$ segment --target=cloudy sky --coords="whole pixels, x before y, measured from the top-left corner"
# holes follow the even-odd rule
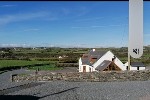
[[[70,1],[72,2],[64,1],[56,1],[58,2],[50,1],[29,2],[25,1],[23,2],[15,1],[12,2],[8,1],[0,2],[0,46],[50,46],[73,47],[123,47],[128,45],[128,20],[129,6],[128,1],[124,1],[120,2],[118,1],[114,2],[108,1],[106,2],[102,1],[84,2]],[[144,2],[144,45],[149,45],[150,43],[150,2]]]

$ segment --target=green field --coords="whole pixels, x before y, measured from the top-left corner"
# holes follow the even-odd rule
[[[92,48],[68,48],[50,47],[44,48],[46,47],[31,48],[27,48],[17,47],[15,48],[0,48],[0,71],[12,69],[23,68],[27,68],[36,66],[35,68],[31,68],[33,69],[37,68],[37,66],[45,66],[41,68],[48,70],[46,69],[58,69],[56,68],[59,67],[66,67],[70,66],[74,67],[78,67],[77,62],[78,64],[78,60],[84,53],[88,53]],[[119,48],[96,48],[96,50],[105,51],[111,50],[110,51],[116,56],[124,63],[126,63],[128,60],[128,48],[126,47],[123,47]],[[150,64],[150,46],[146,46],[148,47],[145,47],[143,55],[140,59],[133,59],[131,56],[131,62],[143,62],[144,64],[149,66]],[[50,64],[55,64],[56,67],[50,67],[46,66],[47,64],[52,65]],[[59,60],[59,56],[61,56],[64,58],[60,59]]]
[[[0,68],[4,67],[17,66],[24,66],[28,65],[41,64],[46,64],[50,62],[48,61],[33,61],[19,60],[0,60]]]

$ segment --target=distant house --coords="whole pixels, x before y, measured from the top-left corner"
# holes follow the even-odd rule
[[[57,58],[61,59],[64,57],[60,56]]]
[[[57,57],[60,59],[69,57],[65,55]]]
[[[142,62],[131,62],[130,66],[130,70],[145,70],[145,66],[146,67]],[[128,62],[127,61],[124,65],[126,68],[127,70],[128,66]]]
[[[63,55],[64,58],[67,58],[69,56]]]
[[[79,72],[86,72],[101,71],[108,71],[115,70],[117,71],[126,70],[126,68],[122,62],[110,51],[97,51],[95,49],[91,50],[88,54],[83,54],[83,55],[79,60]]]

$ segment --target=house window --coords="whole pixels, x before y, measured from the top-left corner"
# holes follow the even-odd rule
[[[91,58],[90,63],[94,63],[97,59],[98,58]]]
[[[83,72],[86,72],[86,66],[83,66]]]

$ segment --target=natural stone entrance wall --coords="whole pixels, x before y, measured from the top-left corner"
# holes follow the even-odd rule
[[[40,74],[36,74],[24,75],[26,74],[20,75],[14,75],[12,78],[12,80],[16,82],[23,81],[51,81],[62,80],[67,81],[80,82],[84,81],[82,82],[105,82],[122,81],[143,81],[150,80],[150,71],[148,70],[144,70],[146,71],[113,71],[107,72],[109,71],[105,72],[95,72],[81,73],[77,72],[73,73],[70,72],[66,73],[56,73]]]

